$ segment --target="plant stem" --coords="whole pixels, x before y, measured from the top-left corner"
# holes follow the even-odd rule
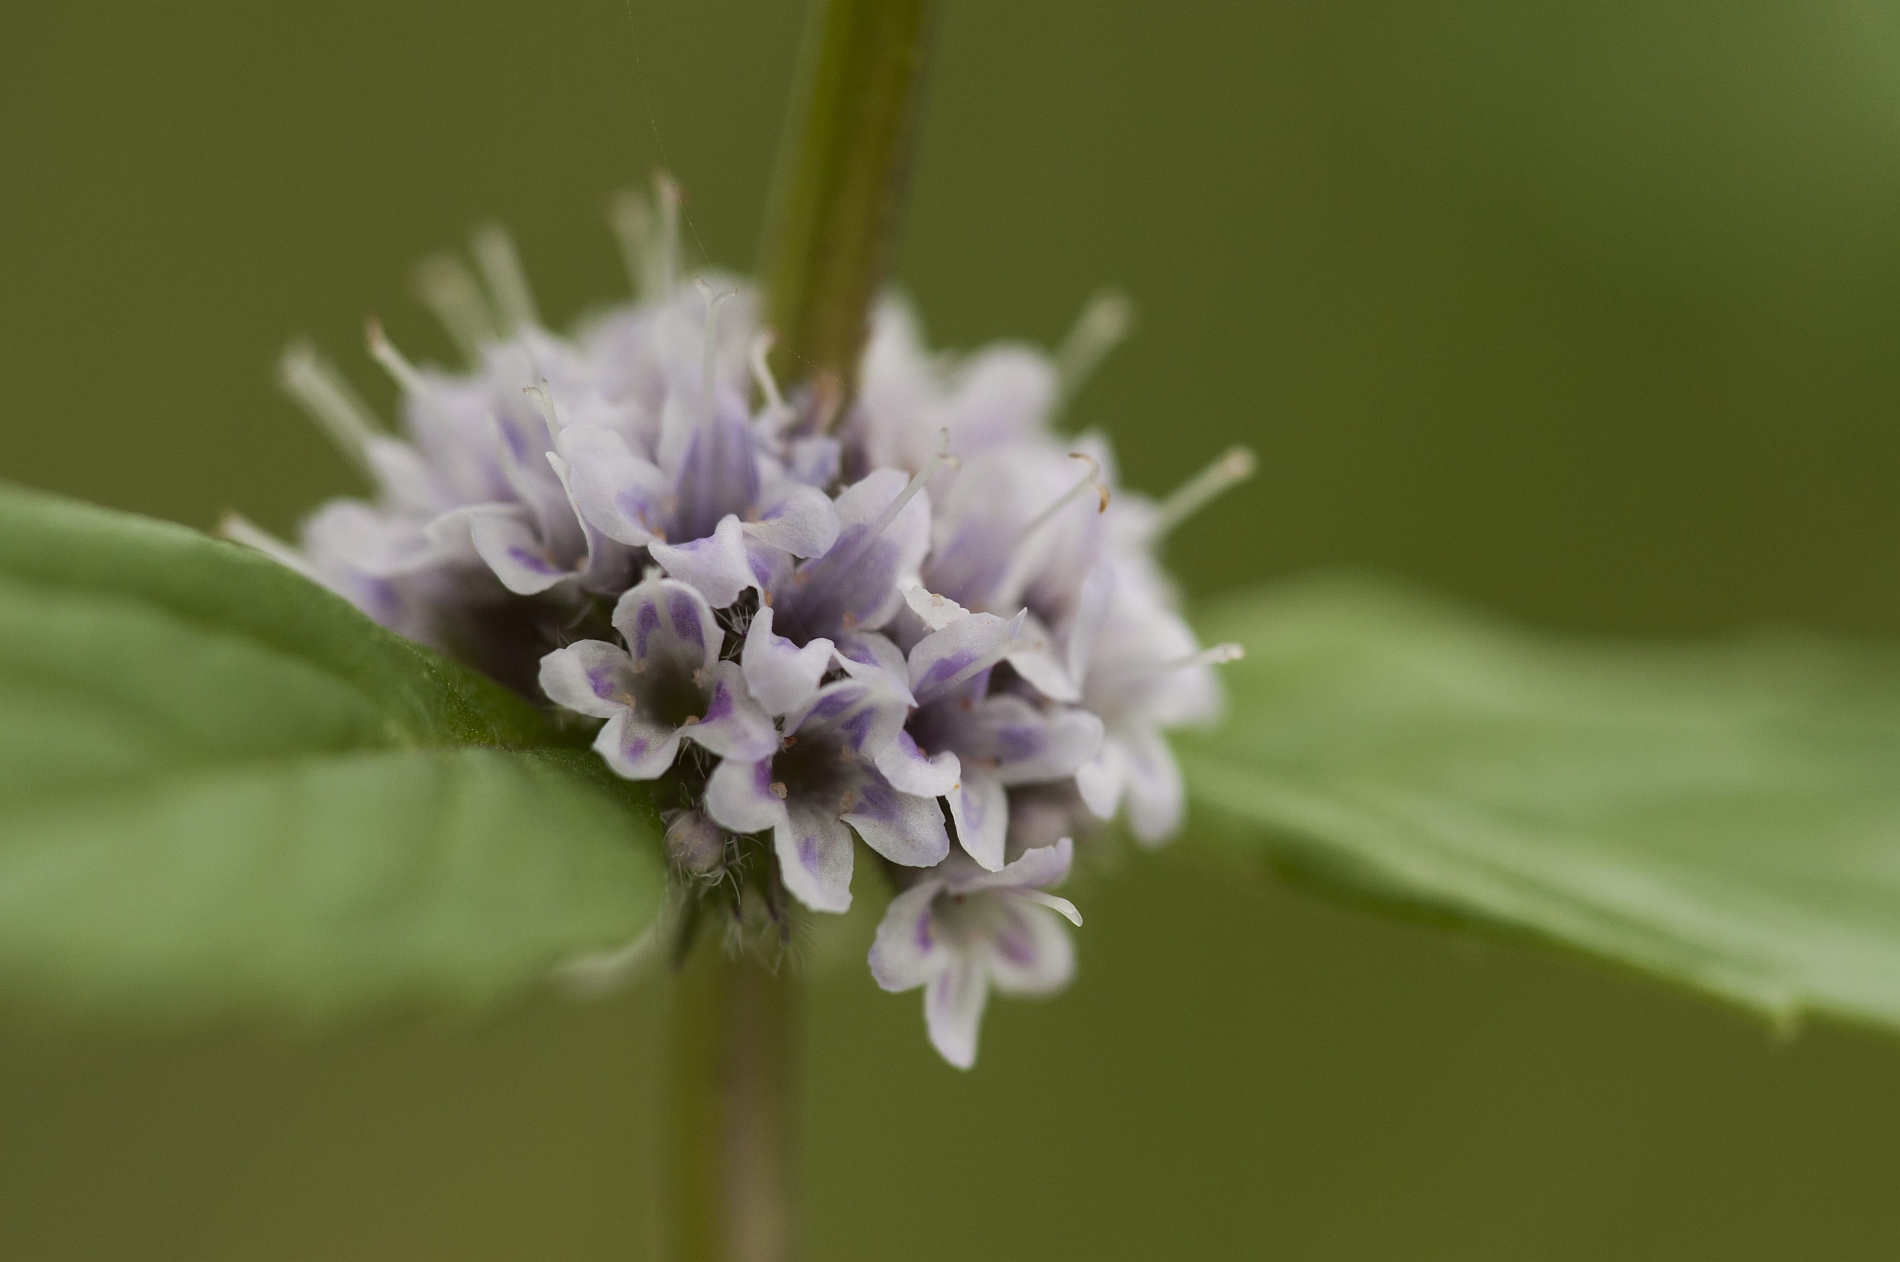
[[[783,1262],[792,1256],[791,1158],[798,987],[787,962],[775,971],[750,952],[728,956],[719,932],[703,932],[674,978],[667,1073],[668,1098],[662,1173],[669,1239],[666,1257],[675,1262]]]
[[[761,271],[774,342],[773,371],[787,385],[808,383],[843,404],[867,335],[869,309],[889,266],[913,138],[935,0],[814,0],[793,111],[783,143]],[[728,955],[720,931],[706,925],[674,976],[661,1187],[669,1258],[676,1262],[786,1262],[792,1255],[791,1155],[794,1108],[797,987],[788,962],[771,967],[752,949]]]
[[[761,267],[770,325],[776,334],[771,366],[781,382],[831,388],[839,402],[855,387],[854,374],[867,335],[869,310],[890,263],[908,173],[935,0],[816,0],[807,31],[793,113],[782,145]]]

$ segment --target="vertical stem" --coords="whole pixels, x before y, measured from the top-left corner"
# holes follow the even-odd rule
[[[838,402],[852,389],[872,302],[889,266],[909,162],[935,0],[814,0],[793,111],[781,151],[761,270],[775,343],[773,368],[781,381],[829,388]],[[728,956],[717,931],[702,932],[676,976],[672,1004],[662,1176],[668,1255],[675,1262],[786,1262],[792,1255],[791,1153],[798,990],[788,965],[771,969],[750,951]]]
[[[781,151],[761,268],[774,340],[773,370],[785,383],[829,381],[848,394],[866,337],[868,312],[889,266],[908,172],[934,8],[934,0],[814,0],[791,117]]]
[[[751,952],[729,957],[717,932],[704,932],[674,979],[668,1064],[667,1114],[661,1178],[669,1238],[666,1256],[674,1262],[783,1262],[792,1256],[791,1158],[798,989],[787,964],[774,972]]]

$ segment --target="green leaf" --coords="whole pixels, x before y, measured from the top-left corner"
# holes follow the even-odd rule
[[[0,487],[0,987],[73,1005],[170,1013],[238,1006],[314,1018],[390,1002],[485,1003],[530,985],[562,957],[628,940],[651,920],[663,890],[652,809],[524,701],[454,663],[383,630],[328,592],[252,552],[173,526]]]
[[[1177,743],[1192,800],[1229,834],[1261,847],[1278,866],[1349,893],[1565,945],[1730,999],[1786,1023],[1808,1010],[1900,1028],[1900,655],[1767,634],[1704,647],[1614,646],[1543,638],[1367,580],[1299,583],[1229,601],[1199,620],[1208,638],[1244,642],[1249,656],[1227,669],[1232,709],[1222,728]]]

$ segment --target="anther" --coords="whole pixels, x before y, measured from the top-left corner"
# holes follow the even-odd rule
[[[1058,419],[1070,401],[1111,349],[1127,336],[1133,324],[1133,305],[1124,295],[1104,290],[1091,298],[1054,358],[1057,378],[1056,397],[1050,409],[1051,424]]]
[[[507,333],[514,334],[525,328],[539,326],[540,320],[517,251],[511,237],[500,225],[491,223],[480,227],[472,234],[471,243],[476,261]]]
[[[522,392],[534,400],[536,407],[548,429],[550,440],[557,439],[564,426],[559,414],[548,380],[544,377],[536,384],[523,387]]]
[[[1255,471],[1256,461],[1253,452],[1245,446],[1236,446],[1229,449],[1207,467],[1179,487],[1162,501],[1148,530],[1149,542],[1157,541],[1229,488],[1249,479]]]
[[[373,477],[367,457],[367,448],[380,429],[368,407],[341,376],[306,342],[291,342],[279,361],[279,384],[311,416],[342,453],[364,473]]]
[[[451,255],[436,255],[424,260],[417,268],[415,282],[418,296],[442,324],[459,350],[472,366],[479,365],[483,346],[498,340],[493,314],[474,277],[465,265]]]

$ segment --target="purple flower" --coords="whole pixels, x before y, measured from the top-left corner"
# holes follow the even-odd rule
[[[908,701],[903,654],[879,633],[904,605],[903,586],[912,582],[929,544],[930,508],[923,486],[930,472],[909,479],[893,469],[875,471],[843,491],[835,501],[839,529],[835,540],[825,552],[796,566],[782,550],[753,550],[753,581],[760,587],[762,604],[751,623],[742,660],[748,683],[770,712],[785,713],[809,700],[832,663],[856,678],[884,678]]]
[[[925,1016],[932,1044],[951,1065],[968,1070],[975,1061],[980,1023],[990,989],[1014,995],[1047,995],[1066,987],[1074,971],[1073,945],[1055,912],[1079,927],[1083,920],[1072,902],[1042,891],[1066,878],[1072,860],[1073,843],[1065,837],[1052,846],[1031,850],[998,872],[985,872],[966,860],[952,858],[893,899],[879,927],[868,958],[872,974],[883,990],[896,992],[925,987]]]
[[[841,912],[849,908],[853,860],[852,829],[876,852],[900,865],[926,867],[940,862],[948,852],[948,835],[936,800],[900,792],[877,770],[872,759],[894,738],[903,719],[904,702],[881,683],[847,678],[827,685],[785,717],[785,738],[777,750],[745,757],[730,754],[714,771],[706,787],[705,808],[715,822],[739,834],[771,830],[784,884],[801,902],[815,910]]]
[[[709,300],[705,361],[697,374],[676,365],[669,380],[656,447],[652,453],[637,451],[626,435],[607,425],[578,423],[563,430],[557,442],[560,456],[571,469],[575,500],[582,518],[620,544],[644,547],[671,576],[694,586],[717,607],[729,606],[755,581],[747,545],[807,557],[824,552],[838,536],[838,517],[825,493],[790,476],[763,448],[736,384],[720,379],[714,354],[717,344],[716,306]]]
[[[901,791],[945,798],[962,847],[984,870],[1003,868],[1009,817],[1007,787],[1065,780],[1097,753],[1104,735],[1100,719],[1084,710],[1038,703],[1015,693],[989,691],[991,672],[1014,649],[1026,615],[1007,621],[990,614],[966,614],[918,641],[908,655],[908,683],[918,705],[895,740],[877,757],[877,767]]]
[[[626,592],[612,617],[628,648],[589,639],[552,652],[541,660],[540,686],[559,706],[607,721],[593,745],[614,771],[630,779],[655,779],[671,768],[682,740],[690,740],[721,758],[754,759],[766,756],[779,741],[773,723],[747,691],[736,663],[718,660],[724,634],[704,597],[686,584],[653,577]]]

